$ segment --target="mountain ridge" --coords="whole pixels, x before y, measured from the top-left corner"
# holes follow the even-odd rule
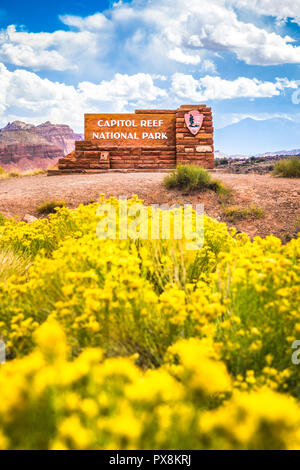
[[[29,124],[19,120],[8,123],[5,127],[0,129],[0,166],[7,170],[30,170],[36,168],[40,168],[44,169],[57,163],[58,159],[73,151],[75,141],[84,139],[81,134],[74,133],[70,126],[63,124],[52,124],[50,120],[38,125]]]
[[[275,118],[264,120],[257,120],[250,118],[246,118],[238,122],[231,124],[220,129],[215,129],[215,148],[228,155],[247,155],[249,156],[267,153],[276,153],[280,148],[285,149],[293,148],[296,149],[300,147],[300,124],[285,118]],[[287,152],[290,150],[283,150]]]

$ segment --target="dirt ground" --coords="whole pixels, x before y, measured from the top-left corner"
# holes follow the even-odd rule
[[[166,190],[162,183],[165,173],[104,173],[100,174],[81,174],[50,176],[42,175],[0,180],[0,212],[7,216],[16,216],[20,221],[27,214],[36,215],[36,209],[39,204],[52,199],[64,200],[70,208],[74,208],[81,203],[85,204],[98,199],[100,193],[104,193],[108,196],[129,196],[136,194],[148,204],[203,203],[207,214],[221,221],[226,221],[222,215],[222,203],[214,192],[186,194],[176,190]],[[238,205],[244,207],[254,204],[263,209],[265,215],[260,219],[250,219],[228,224],[236,226],[239,230],[247,233],[252,237],[258,235],[264,237],[272,233],[286,241],[300,230],[300,179],[289,179],[277,178],[267,175],[219,173],[215,176],[233,191],[233,198],[229,205]]]

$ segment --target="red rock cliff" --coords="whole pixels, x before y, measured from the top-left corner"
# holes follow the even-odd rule
[[[19,169],[20,170],[28,170],[36,168],[47,168],[56,164],[58,159],[71,152],[74,148],[74,141],[83,139],[82,135],[74,133],[72,129],[66,125],[54,125],[49,122],[36,126],[19,121],[15,121],[0,130],[0,166],[7,170]]]

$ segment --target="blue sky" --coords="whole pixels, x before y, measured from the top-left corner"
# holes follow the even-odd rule
[[[18,119],[34,123],[47,121],[70,124],[76,131],[83,132],[83,113],[88,112],[125,112],[140,108],[175,108],[181,104],[205,103],[213,107],[215,126],[219,128],[247,117],[260,120],[276,117],[289,119],[300,123],[300,104],[293,98],[298,88],[300,57],[300,0],[186,0],[75,1],[65,0],[44,3],[39,0],[16,1],[0,0],[0,128],[9,121]]]

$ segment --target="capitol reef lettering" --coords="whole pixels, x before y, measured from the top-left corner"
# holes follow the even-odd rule
[[[127,114],[85,114],[85,140],[97,145],[105,147],[112,145],[119,147],[128,147],[135,148],[150,147],[148,148],[160,147],[169,148],[176,145],[176,113],[163,114],[157,113],[146,114],[129,113]]]
[[[155,140],[161,140],[168,139],[167,133],[162,131],[160,132],[147,132],[143,129],[143,131],[125,132],[120,131],[116,132],[93,132],[92,139],[106,139],[110,140],[113,139],[117,140],[121,139],[142,140],[148,139]],[[164,121],[160,119],[160,120],[153,119],[155,120],[146,119],[142,120],[138,123],[134,120],[126,119],[117,119],[119,120],[114,119],[108,120],[100,119],[97,124],[99,128],[111,128],[116,127],[119,129],[125,128],[159,128],[164,125]]]

